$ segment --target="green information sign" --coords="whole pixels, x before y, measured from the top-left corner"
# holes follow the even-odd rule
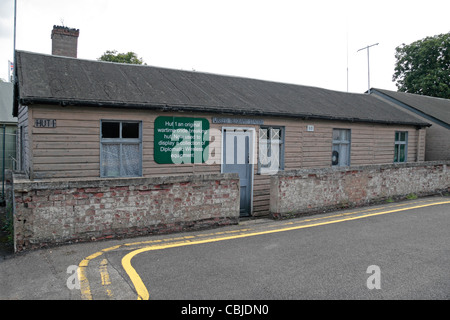
[[[161,116],[155,119],[154,132],[154,161],[160,164],[203,163],[208,159],[209,131],[209,120],[201,118],[175,117]]]

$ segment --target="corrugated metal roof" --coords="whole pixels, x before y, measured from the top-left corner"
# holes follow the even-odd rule
[[[341,92],[313,87],[197,72],[183,71],[149,66],[122,64],[78,59],[17,51],[18,98],[22,104],[41,103],[52,103],[66,105],[104,106],[130,108],[149,108],[167,110],[195,111],[247,115],[287,116],[291,117],[333,119],[349,121],[422,125],[427,124],[411,116],[370,95]]]

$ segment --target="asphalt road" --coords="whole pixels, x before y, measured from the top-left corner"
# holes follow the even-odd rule
[[[48,299],[69,300],[92,299],[134,300],[139,297],[155,300],[183,299],[191,301],[197,299],[245,300],[336,299],[340,300],[367,299],[407,299],[450,300],[450,197],[430,197],[407,201],[354,209],[279,221],[264,219],[241,222],[239,225],[195,232],[69,245],[0,257],[0,300],[41,300]],[[367,283],[375,288],[369,289]]]
[[[314,227],[208,243],[143,252],[133,257],[132,264],[148,290],[150,299],[261,299],[265,300],[280,299],[450,299],[450,204],[415,209]],[[379,266],[379,288],[368,289],[367,282],[373,271],[368,271],[369,266]],[[369,282],[375,283],[373,276]]]

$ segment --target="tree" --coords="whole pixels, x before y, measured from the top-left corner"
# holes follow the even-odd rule
[[[97,59],[100,61],[105,61],[123,63],[133,64],[137,64],[141,65],[143,64],[147,65],[143,62],[142,58],[138,58],[137,54],[133,52],[123,53],[119,53],[118,54],[116,50],[109,51],[111,50],[107,50],[100,58]]]
[[[396,85],[399,91],[450,99],[450,33],[425,38],[414,42],[408,45],[403,44],[397,47],[395,57],[396,58],[395,71],[392,80],[397,81]]]

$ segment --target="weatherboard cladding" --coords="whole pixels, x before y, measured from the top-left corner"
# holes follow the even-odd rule
[[[370,95],[339,92],[313,87],[197,72],[184,71],[145,66],[94,61],[16,51],[18,86],[16,93],[17,102],[26,105],[35,103],[44,104],[97,106],[156,109],[160,110],[226,113],[240,115],[256,115],[343,120],[348,121],[405,124],[423,126],[428,125],[409,115]],[[19,111],[17,103],[14,107],[14,115]]]

